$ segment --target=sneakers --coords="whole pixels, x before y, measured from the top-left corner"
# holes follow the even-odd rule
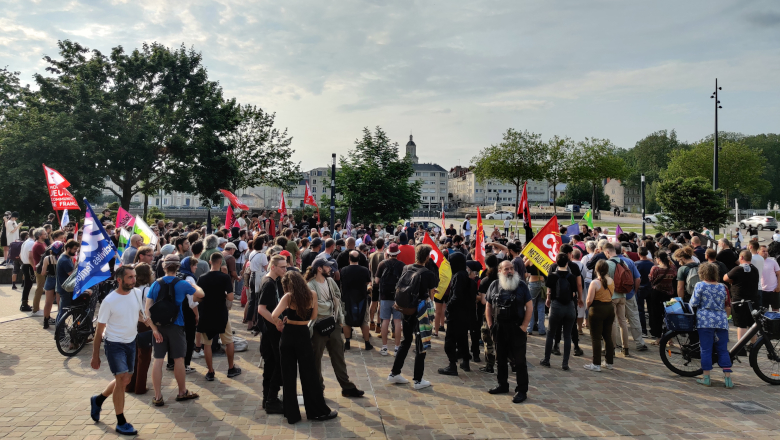
[[[196,369],[195,369],[190,366],[185,366],[185,373],[188,374],[196,372]]]
[[[724,380],[724,387],[730,389],[734,387],[734,385],[731,377],[725,377]]]
[[[344,391],[343,389],[341,393],[343,397],[362,397],[365,393],[364,391],[360,390],[357,388],[353,388],[345,390]]]
[[[199,351],[193,351],[192,358],[204,358],[205,356],[204,350],[202,349]]]
[[[127,422],[122,425],[117,425],[115,429],[117,433],[124,435],[137,435],[137,431],[135,429],[132,424],[131,424]]]
[[[98,422],[100,417],[100,413],[102,408],[97,403],[97,395],[90,397],[91,408],[90,415],[93,421]]]
[[[647,345],[643,345],[636,348],[636,350],[640,352],[647,351],[648,351],[648,347]]]
[[[590,364],[584,365],[584,368],[591,371],[597,372],[601,372],[601,367],[592,363]]]
[[[428,381],[424,379],[420,380],[422,381],[415,381],[414,385],[414,389],[416,390],[420,390],[431,386],[432,384]]]
[[[705,375],[702,379],[696,379],[696,382],[707,387],[709,387],[713,384],[711,384],[711,380],[709,375]]]
[[[540,360],[540,365],[549,368],[551,365],[549,361],[550,360],[545,359],[541,359],[543,360]]]
[[[242,369],[234,365],[234,367],[229,369],[227,373],[227,377],[230,378],[232,378],[242,374]]]
[[[20,311],[23,312],[30,312],[32,311],[32,307],[27,304],[22,304],[20,307]]]
[[[206,376],[205,374],[205,379],[208,381],[214,381],[215,377],[215,372],[207,372]]]
[[[613,364],[609,364],[605,362],[607,361],[602,361],[601,367],[605,368],[609,370],[614,370],[614,368]]]
[[[39,311],[32,312],[30,316],[41,317],[43,316],[43,310],[37,310]]]
[[[313,420],[318,421],[324,421],[333,419],[337,417],[338,415],[338,411],[334,410],[333,410],[328,414],[322,415],[314,418]]]
[[[388,351],[387,347],[382,347],[379,353],[380,353],[381,356],[388,356]]]
[[[387,379],[389,382],[397,384],[408,384],[409,382],[408,380],[404,378],[401,374],[394,375],[390,374]]]
[[[397,345],[394,349],[394,355],[397,355],[399,348]]]

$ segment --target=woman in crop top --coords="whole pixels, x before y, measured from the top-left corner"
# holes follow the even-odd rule
[[[309,289],[302,275],[296,271],[288,271],[282,278],[282,286],[285,293],[272,315],[276,320],[284,313],[283,327],[280,343],[280,352],[284,398],[283,402],[284,414],[289,424],[297,423],[301,418],[297,397],[297,373],[299,370],[307,419],[321,421],[334,418],[338,415],[337,411],[332,411],[325,402],[322,388],[314,367],[314,358],[308,325],[310,320],[317,318],[317,294]]]
[[[609,267],[606,261],[602,260],[597,262],[594,271],[594,277],[588,290],[587,303],[589,310],[589,318],[593,355],[593,362],[583,368],[600,373],[602,366],[612,371],[615,350],[612,338],[612,329],[615,318],[615,312],[611,299],[614,292],[614,280],[608,276]],[[601,344],[602,336],[606,345],[606,358],[603,364],[601,358],[602,352]]]

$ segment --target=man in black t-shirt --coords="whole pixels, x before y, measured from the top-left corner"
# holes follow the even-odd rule
[[[457,234],[457,230],[455,229],[453,224],[450,224],[449,228],[448,228],[445,230],[446,236],[451,237],[455,236]]]
[[[350,237],[346,239],[346,243],[347,250],[340,253],[336,258],[337,264],[339,270],[350,265],[350,259],[349,255],[356,247],[356,241],[354,237]],[[368,269],[369,266],[367,257],[361,253],[357,253],[359,254],[359,265]]]
[[[263,406],[268,414],[284,414],[283,402],[277,397],[281,384],[281,369],[279,345],[283,325],[281,319],[273,318],[271,314],[278,304],[283,294],[283,289],[281,285],[281,278],[287,271],[286,257],[279,255],[274,255],[269,263],[269,273],[262,278],[258,302],[258,313],[263,317],[265,326],[260,345],[260,353],[265,363],[263,373]]]
[[[301,267],[301,271],[305,274],[306,270],[311,266],[314,260],[320,252],[322,245],[322,240],[318,237],[312,240],[310,248],[303,252],[301,259],[302,262]]]
[[[212,360],[212,339],[218,335],[225,348],[229,368],[226,376],[231,378],[241,374],[241,369],[234,365],[234,348],[232,332],[230,325],[226,300],[233,302],[233,283],[231,277],[221,271],[223,256],[218,252],[212,254],[210,258],[210,271],[200,277],[197,284],[204,292],[205,296],[201,299],[199,307],[198,331],[201,335],[208,371],[205,377],[207,381],[213,381],[215,376]]]
[[[752,254],[747,250],[743,250],[739,255],[739,265],[730,270],[723,280],[731,284],[731,298],[733,302],[744,300],[752,301],[755,306],[760,305],[758,293],[758,289],[760,274],[757,268],[751,264],[752,258]],[[732,313],[733,324],[737,327],[738,339],[742,337],[747,330],[753,323],[753,319],[743,320],[739,313]],[[755,337],[750,341],[755,343]]]
[[[353,327],[360,327],[363,335],[366,350],[371,350],[370,337],[368,322],[368,303],[370,299],[368,293],[368,287],[371,282],[371,272],[365,267],[359,265],[361,253],[355,250],[345,253],[349,259],[349,265],[341,269],[341,286],[342,298],[344,302],[346,324],[343,329],[345,337],[345,350],[349,350]]]
[[[413,270],[418,271],[420,279],[418,301],[422,302],[427,300],[434,295],[438,284],[435,275],[425,267],[426,263],[430,258],[432,248],[428,245],[419,245],[415,251],[415,264],[405,266],[404,271]],[[388,381],[392,383],[407,384],[408,380],[402,377],[400,373],[413,340],[413,335],[417,334],[420,339],[418,331],[419,325],[417,313],[410,315],[404,315],[403,322],[403,338],[395,359]],[[416,350],[414,366],[414,388],[418,390],[431,386],[429,381],[422,379],[424,372],[424,362],[426,353]],[[416,347],[422,347],[422,341],[418,341]]]

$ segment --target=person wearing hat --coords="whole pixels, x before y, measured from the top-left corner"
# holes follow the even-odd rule
[[[394,323],[395,329],[395,352],[397,352],[400,346],[402,332],[400,330],[402,325],[403,315],[400,311],[394,309],[396,285],[405,266],[404,263],[398,260],[398,256],[401,252],[397,243],[390,243],[387,250],[386,258],[379,263],[374,278],[374,282],[378,285],[380,294],[380,320],[382,344],[380,355],[384,356],[388,355],[387,344],[388,335],[391,319]]]
[[[162,263],[166,273],[164,277],[155,281],[148,291],[146,303],[146,316],[151,316],[150,309],[157,299],[163,285],[173,294],[179,313],[174,323],[163,326],[158,326],[150,320],[153,333],[153,356],[154,360],[152,376],[155,395],[152,403],[156,406],[164,406],[162,391],[162,369],[165,357],[169,352],[174,361],[174,374],[178,387],[177,401],[181,401],[199,398],[198,394],[188,391],[185,382],[185,369],[184,360],[187,346],[184,328],[184,320],[181,308],[185,299],[189,296],[198,301],[205,296],[201,287],[191,285],[175,276],[180,266],[180,259],[176,254],[166,255]]]
[[[283,250],[278,254],[284,257],[287,262],[287,271],[295,271],[300,272],[300,271],[297,267],[296,268],[292,259],[292,255],[289,251],[285,250]]]

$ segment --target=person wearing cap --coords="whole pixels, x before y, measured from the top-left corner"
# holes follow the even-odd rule
[[[319,253],[321,249],[323,241],[318,237],[312,240],[309,249],[303,252],[301,259],[302,260],[301,269],[304,274],[312,264]]]
[[[156,257],[154,261],[150,265],[154,270],[155,278],[160,278],[164,276],[165,272],[162,264],[164,260],[165,256],[170,255],[176,252],[176,247],[172,244],[167,244],[162,246],[160,250],[160,255]],[[181,259],[185,258],[185,256],[180,256]],[[186,238],[183,239],[186,241]]]
[[[205,296],[202,289],[179,279],[176,274],[180,266],[180,259],[176,254],[166,255],[162,263],[166,273],[164,277],[155,281],[147,292],[146,309],[146,316],[151,316],[150,309],[157,299],[162,285],[167,285],[174,291],[174,298],[179,311],[177,318],[171,325],[159,326],[150,320],[153,333],[154,362],[152,375],[155,394],[152,403],[156,406],[163,406],[164,402],[162,394],[162,371],[165,355],[169,352],[174,361],[174,374],[178,387],[177,401],[196,399],[198,395],[187,390],[185,382],[185,370],[184,359],[187,346],[184,328],[184,320],[181,308],[185,299],[190,295],[196,302]]]
[[[349,377],[344,356],[345,347],[341,329],[345,322],[344,313],[341,304],[341,292],[338,286],[331,276],[332,266],[326,259],[315,259],[312,264],[307,270],[304,278],[307,282],[308,288],[317,293],[317,313],[316,322],[334,316],[336,323],[336,329],[327,335],[322,335],[315,329],[312,334],[311,341],[314,353],[315,373],[324,389],[324,380],[321,372],[322,368],[322,359],[325,349],[327,349],[333,369],[342,391],[342,395],[346,397],[360,397],[365,393],[356,387]]]
[[[231,242],[227,242],[224,246],[224,250],[222,251],[223,259],[225,263],[227,272],[231,279],[231,283],[235,285],[234,283],[241,279],[238,273],[239,267],[236,259],[234,256],[235,251],[237,250],[237,246]]]
[[[284,257],[287,262],[288,266],[287,267],[287,271],[295,271],[300,272],[300,270],[296,267],[295,266],[293,261],[292,260],[292,255],[289,251],[285,250],[283,250],[278,254]]]

